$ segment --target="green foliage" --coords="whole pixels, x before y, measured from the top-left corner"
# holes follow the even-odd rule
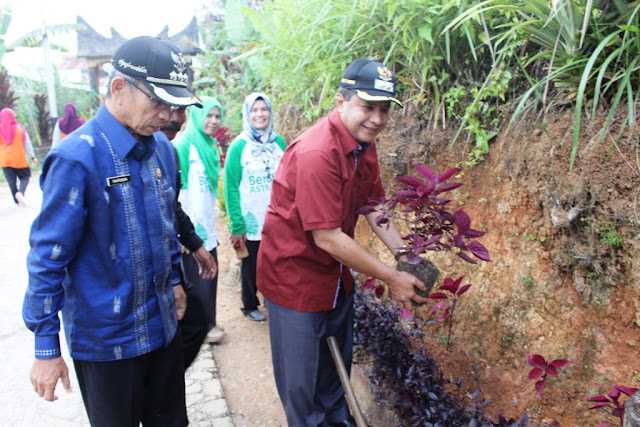
[[[599,236],[602,242],[608,246],[617,247],[621,246],[623,241],[622,237],[618,234],[615,223],[608,223],[599,226]]]
[[[535,283],[533,279],[530,277],[526,277],[524,278],[523,279],[523,283],[526,288],[531,288],[533,287]]]
[[[12,16],[12,8],[9,4],[0,5],[0,62],[2,57],[7,49],[4,40],[4,36],[6,33],[10,24]]]
[[[242,107],[245,97],[252,92],[259,91],[270,92],[260,73],[260,65],[248,53],[253,47],[253,42],[249,41],[254,37],[254,30],[249,24],[243,25],[242,30],[237,29],[229,33],[229,26],[222,22],[212,20],[202,24],[203,38],[205,45],[204,54],[198,56],[194,61],[193,69],[198,72],[199,77],[194,83],[194,88],[198,95],[215,97],[221,102],[223,109],[223,125],[231,129],[233,135],[238,134],[242,129]],[[237,1],[227,1],[226,22],[235,22],[243,20],[244,15]]]
[[[461,118],[463,113],[463,104],[462,102],[466,94],[466,90],[462,87],[454,86],[449,89],[448,91],[443,94],[443,100],[445,104],[446,108],[447,116],[455,118]]]
[[[600,106],[610,111],[602,131],[601,139],[607,130],[614,113],[626,98],[628,116],[622,127],[633,122],[635,115],[634,106],[637,102],[637,92],[640,82],[637,52],[640,46],[638,20],[639,1],[627,2],[589,1],[559,0],[552,3],[544,0],[508,1],[490,0],[478,4],[470,14],[488,11],[503,13],[507,10],[518,14],[518,19],[511,25],[504,26],[504,32],[497,40],[503,51],[512,49],[511,42],[525,35],[528,42],[537,46],[530,54],[522,55],[518,62],[523,72],[528,76],[527,70],[543,67],[547,68],[546,75],[542,75],[522,97],[513,116],[512,121],[527,109],[542,103],[545,110],[568,101],[575,102],[574,133],[569,168],[573,167],[578,147],[582,109],[588,100],[592,101],[591,114],[593,118]],[[555,89],[554,99],[550,100],[553,86]],[[528,101],[534,93],[536,99]]]
[[[18,122],[24,125],[35,146],[40,146],[46,143],[40,139],[40,134],[38,126],[38,113],[33,100],[34,96],[39,93],[46,93],[46,87],[45,83],[36,81],[22,77],[14,77],[10,88],[20,95],[17,97],[13,108]],[[2,96],[2,91],[0,91],[0,96]]]
[[[498,106],[498,102],[504,101],[509,84],[512,78],[511,72],[505,69],[505,64],[501,63],[496,67],[494,67],[483,85],[479,88],[472,88],[471,93],[473,100],[466,109],[463,119],[467,126],[461,126],[458,132],[458,136],[462,129],[468,130],[471,136],[474,140],[474,147],[468,154],[469,160],[466,165],[475,165],[482,157],[489,152],[489,141],[497,135],[499,126],[502,122],[503,112]]]
[[[579,142],[581,117],[588,104],[591,119],[602,111],[608,114],[600,138],[605,136],[616,112],[623,106],[626,112],[620,131],[635,120],[640,86],[639,0],[625,2],[602,0],[484,0],[275,0],[262,3],[262,12],[243,7],[243,0],[227,0],[226,24],[214,23],[204,30],[208,44],[196,88],[219,97],[229,112],[227,125],[238,131],[240,101],[251,91],[262,90],[271,95],[275,105],[286,107],[288,112],[311,123],[332,108],[332,98],[343,70],[354,58],[365,57],[381,60],[396,72],[406,111],[422,113],[428,126],[436,127],[458,120],[460,124],[452,145],[459,144],[459,135],[464,131],[469,145],[467,165],[475,165],[489,150],[489,141],[499,133],[509,111],[509,126],[531,109],[553,110],[575,105],[573,142],[569,168],[573,168]]]
[[[274,94],[280,97],[281,104],[297,106],[308,121],[314,120],[331,107],[332,98],[342,72],[353,59],[360,57],[376,58],[396,70],[405,97],[417,105],[426,103],[438,111],[442,95],[453,82],[480,75],[475,48],[480,27],[478,23],[469,23],[461,30],[439,37],[446,24],[466,6],[466,1],[442,0],[438,1],[408,0],[401,2],[390,0],[308,1],[283,0],[264,4],[264,14],[252,13],[249,17],[262,38],[251,53],[259,57]]]

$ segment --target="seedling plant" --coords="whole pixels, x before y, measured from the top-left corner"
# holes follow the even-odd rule
[[[606,395],[601,395],[588,398],[585,400],[596,403],[590,407],[589,410],[601,408],[610,408],[612,416],[619,418],[620,422],[620,426],[622,426],[624,422],[625,403],[619,400],[623,393],[629,397],[636,393],[640,389],[638,388],[619,385],[614,385],[611,391]],[[612,423],[606,422],[597,425],[597,427],[614,427]]]
[[[544,357],[538,354],[527,354],[526,359],[529,365],[530,365],[534,368],[529,372],[528,376],[529,380],[540,379],[536,382],[535,387],[538,398],[542,398],[547,379],[547,375],[558,377],[557,369],[565,366],[571,362],[565,359],[557,359],[550,362],[547,362]]]
[[[463,295],[471,287],[470,283],[460,287],[462,281],[465,276],[462,276],[455,280],[448,277],[444,279],[444,284],[438,288],[449,293],[439,292],[432,293],[428,298],[439,300],[430,311],[429,316],[431,316],[441,310],[443,311],[435,321],[441,323],[449,318],[448,327],[447,342],[446,342],[448,350],[450,347],[454,314],[459,297]]]

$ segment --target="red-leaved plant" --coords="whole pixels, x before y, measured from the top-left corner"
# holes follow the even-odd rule
[[[362,285],[363,289],[371,290],[377,298],[381,298],[384,293],[385,289],[383,285],[377,283],[377,279],[373,278],[368,278],[370,279],[365,280]]]
[[[589,410],[606,407],[607,408],[611,408],[611,412],[612,416],[619,417],[621,427],[624,423],[625,402],[620,402],[619,399],[622,393],[630,397],[638,391],[640,390],[639,388],[622,386],[623,385],[614,385],[611,391],[605,396],[601,395],[592,397],[585,399],[588,401],[597,402],[589,408]],[[598,425],[597,427],[613,427],[613,424],[606,422]]]
[[[378,283],[377,279],[373,278],[369,278],[362,283],[362,287],[366,290],[370,290],[378,298],[382,298],[385,291],[385,287],[382,284]],[[407,319],[411,318],[412,314],[410,310],[404,308],[400,310],[400,315],[403,319]]]
[[[478,263],[471,255],[481,260],[490,261],[489,252],[483,245],[473,239],[483,236],[485,232],[471,228],[471,219],[461,208],[453,212],[449,207],[450,200],[441,195],[462,186],[460,182],[446,182],[461,170],[454,167],[438,175],[425,165],[415,165],[420,177],[402,176],[396,178],[402,186],[389,198],[369,198],[369,205],[362,207],[357,213],[364,215],[380,212],[376,219],[376,224],[381,226],[395,220],[403,221],[410,231],[403,238],[408,244],[397,249],[405,255],[409,263],[416,264],[421,261],[420,255],[427,251],[451,251],[466,261],[474,264]],[[405,206],[399,213],[396,208],[399,205]]]
[[[534,368],[528,373],[528,378],[531,380],[541,378],[536,382],[535,387],[538,398],[542,398],[545,386],[547,375],[558,376],[557,368],[558,369],[565,366],[571,362],[565,359],[557,359],[550,362],[547,362],[544,357],[538,354],[527,354],[526,357],[527,363]]]
[[[224,168],[225,163],[226,159],[226,152],[230,142],[233,136],[229,133],[229,128],[225,127],[219,127],[216,131],[213,136],[217,141],[219,145],[220,165],[221,168]]]
[[[232,138],[232,136],[229,132],[229,128],[227,127],[219,127],[216,131],[213,136],[217,141],[220,146],[227,146]]]
[[[453,321],[455,308],[459,297],[465,293],[471,286],[471,284],[467,284],[461,287],[459,286],[465,276],[462,276],[455,280],[455,281],[447,276],[444,280],[444,284],[439,287],[439,289],[449,292],[451,295],[446,294],[442,292],[436,292],[429,295],[429,298],[442,300],[435,304],[429,314],[431,316],[440,310],[443,310],[439,317],[435,321],[442,323],[445,319],[449,318],[447,344],[447,348],[450,348]]]

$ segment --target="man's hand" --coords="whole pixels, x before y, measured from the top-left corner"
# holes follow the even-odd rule
[[[183,318],[187,307],[187,299],[186,294],[182,286],[178,285],[173,287],[176,307],[177,320],[181,320]]]
[[[416,292],[423,297],[428,297],[433,287],[439,276],[439,271],[435,265],[430,261],[426,259],[422,259],[418,264],[411,264],[403,261],[402,258],[398,261],[397,270],[407,272],[413,275],[423,282],[426,286],[426,290],[416,289]],[[414,301],[414,305],[418,306],[419,304]]]
[[[66,391],[71,393],[71,387],[69,377],[68,369],[62,357],[50,359],[35,359],[30,374],[30,379],[35,391],[41,397],[48,401],[53,401],[59,399],[54,393],[58,380],[60,379]]]
[[[199,273],[203,279],[207,280],[211,280],[216,276],[217,272],[217,266],[215,260],[209,251],[207,251],[205,247],[201,246],[197,251],[193,252],[194,259],[195,259],[199,267]]]
[[[426,288],[425,284],[414,276],[408,273],[400,271],[396,271],[396,274],[392,278],[385,281],[389,288],[391,297],[401,308],[412,309],[412,303],[423,304],[429,301],[428,298],[425,298],[418,295],[414,287],[426,292]]]

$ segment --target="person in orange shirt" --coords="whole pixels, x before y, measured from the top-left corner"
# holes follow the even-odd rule
[[[31,158],[37,165],[37,160],[35,156],[32,144],[24,126],[16,122],[16,118],[12,109],[5,108],[0,111],[0,166],[3,168],[4,174],[11,190],[14,201],[19,207],[26,207],[24,196],[31,175],[28,158]]]

